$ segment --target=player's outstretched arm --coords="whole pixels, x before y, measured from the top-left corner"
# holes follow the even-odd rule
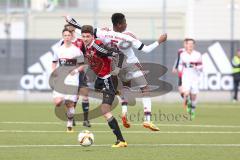
[[[79,34],[80,36],[81,34],[81,27],[82,27],[76,20],[69,16],[64,16],[66,22],[76,28],[75,32]],[[96,34],[96,32],[99,30],[96,28],[94,28],[94,36],[97,37]]]
[[[180,59],[180,55],[178,51],[176,62],[175,60],[175,62],[172,70],[173,73],[177,73]]]
[[[67,23],[68,23],[76,28],[81,30],[81,25],[74,19],[68,15],[63,17],[65,18],[65,19]]]
[[[142,42],[142,44],[138,49],[138,50],[142,50],[143,52],[148,53],[155,49],[158,45],[166,41],[167,39],[167,34],[165,33],[166,34],[162,34],[157,41],[156,41],[149,45],[144,45]]]
[[[180,54],[179,60],[178,69],[177,67],[178,72],[182,72],[183,70],[183,65],[182,56]]]
[[[167,33],[165,33],[161,35],[160,36],[158,40],[159,45],[160,44],[166,41],[167,39]]]
[[[173,66],[172,71],[172,73],[177,73],[178,71],[178,66],[177,68],[178,64],[178,60],[176,59]]]

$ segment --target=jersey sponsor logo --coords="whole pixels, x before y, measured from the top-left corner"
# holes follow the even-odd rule
[[[119,49],[126,50],[130,48],[131,46],[132,48],[132,42],[128,41],[124,41],[126,40],[122,41],[119,43]]]
[[[232,71],[232,67],[230,62],[227,57],[225,52],[219,42],[217,42],[212,45],[208,47],[208,49],[209,53],[205,53],[202,55],[203,67],[203,73],[201,74],[200,89],[203,90],[231,90],[233,87]]]

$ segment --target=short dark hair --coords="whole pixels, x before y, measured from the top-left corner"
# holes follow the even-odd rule
[[[124,21],[125,17],[125,15],[121,13],[114,13],[113,15],[112,13],[111,21],[112,19],[112,23],[115,27],[115,25],[120,24]]]
[[[186,38],[185,37],[184,42],[192,41],[195,45],[196,41],[192,38]]]
[[[72,35],[72,31],[68,30],[70,29],[65,28],[62,30],[62,34],[66,31],[70,32]]]
[[[73,26],[70,24],[66,24],[65,23],[64,28],[70,27],[68,26]]]
[[[65,28],[71,31],[74,31],[75,29],[75,27],[69,24],[65,24],[64,27]]]
[[[92,36],[94,31],[93,30],[93,26],[89,25],[83,25],[81,28],[81,33],[90,33]]]

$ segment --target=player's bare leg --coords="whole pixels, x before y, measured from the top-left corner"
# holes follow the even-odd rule
[[[144,120],[143,125],[144,127],[149,129],[153,131],[159,131],[159,129],[156,125],[151,122],[151,118],[152,106],[151,98],[149,96],[149,89],[148,85],[146,86],[141,88],[141,89],[143,96],[142,100],[143,106],[144,116]]]
[[[121,82],[123,83],[123,87],[121,91],[121,97],[122,113],[122,123],[125,128],[130,128],[130,123],[129,123],[127,118],[128,108],[128,98],[126,97],[130,86],[131,86],[131,82],[130,81],[128,82]]]
[[[189,114],[191,110],[191,100],[189,91],[185,91],[187,92],[184,92],[184,99],[183,104],[184,110],[186,110]]]
[[[65,105],[66,103],[67,113],[67,120],[68,118],[67,123],[67,132],[73,132],[73,119],[75,112],[75,106],[74,108],[75,103],[73,101],[67,100],[66,99]]]
[[[179,86],[178,89],[179,92],[181,97],[184,98],[184,92],[182,90],[182,86]]]
[[[112,75],[111,76],[112,80],[114,89],[115,89],[116,93],[116,95],[119,95],[120,97],[121,94],[119,90],[118,89],[118,76]]]
[[[190,94],[191,102],[191,112],[190,110],[191,119],[194,119],[196,115],[196,110],[195,112],[197,101],[197,95],[195,94]]]
[[[143,87],[141,89],[143,96],[142,100],[144,109],[144,121],[143,125],[144,127],[149,129],[153,131],[159,131],[160,129],[155,125],[151,122],[151,98],[149,96],[149,87],[147,86]]]
[[[182,79],[179,75],[178,78],[178,90],[180,94],[181,98],[184,98],[184,94],[182,84]]]
[[[108,123],[109,127],[111,128],[117,139],[117,142],[113,145],[111,146],[115,148],[122,147],[127,147],[127,143],[125,141],[123,137],[120,129],[118,125],[118,123],[114,116],[112,114],[110,110],[111,106],[108,104],[102,104],[101,106],[101,110],[103,115]]]
[[[55,107],[59,107],[65,104],[64,98],[62,97],[56,97],[56,99],[55,97],[53,101],[55,106]]]
[[[56,107],[60,107],[64,105],[65,105],[65,101],[63,97],[55,97],[53,101],[55,106]],[[74,119],[73,120],[73,126],[75,126],[76,125]],[[76,105],[76,102],[74,102],[74,109]],[[67,114],[66,112],[66,116],[67,118]]]
[[[121,99],[122,111],[122,123],[125,128],[129,128],[130,126],[130,125],[127,120],[127,112],[128,102],[126,98],[125,97],[125,87],[123,86],[121,90],[121,94],[118,90],[118,77],[113,75],[110,77],[112,78],[113,86],[116,92],[116,95],[119,95]],[[123,82],[122,81],[123,85],[129,85],[127,84]]]

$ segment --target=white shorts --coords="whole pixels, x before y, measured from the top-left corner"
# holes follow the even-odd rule
[[[66,78],[65,77],[64,84],[69,85],[78,86],[79,84],[79,73],[78,73],[74,75],[69,74]]]
[[[182,78],[182,91],[184,92],[188,92],[194,94],[200,93],[199,92],[199,81],[187,80],[185,79],[184,81]]]
[[[53,98],[63,98],[65,100],[69,100],[75,102],[79,101],[78,100],[78,95],[73,95],[63,94],[58,92],[54,90],[53,91]]]
[[[53,90],[53,98],[57,98],[59,97],[64,99],[65,100],[69,100],[75,102],[77,102],[78,98],[78,92],[79,74],[71,75],[70,74],[65,78],[64,83],[65,85],[70,86],[74,86],[73,91],[71,91],[75,94],[69,94],[67,91],[65,87],[66,86],[62,86],[61,91],[61,93],[56,91],[57,90]],[[68,94],[64,94],[64,93],[68,93]]]
[[[131,81],[133,86],[144,87],[148,84],[146,80],[145,76],[142,70],[141,69],[141,65],[139,64],[128,64],[128,66],[121,69],[119,73],[119,75],[118,75],[121,80],[122,81],[124,82]]]

